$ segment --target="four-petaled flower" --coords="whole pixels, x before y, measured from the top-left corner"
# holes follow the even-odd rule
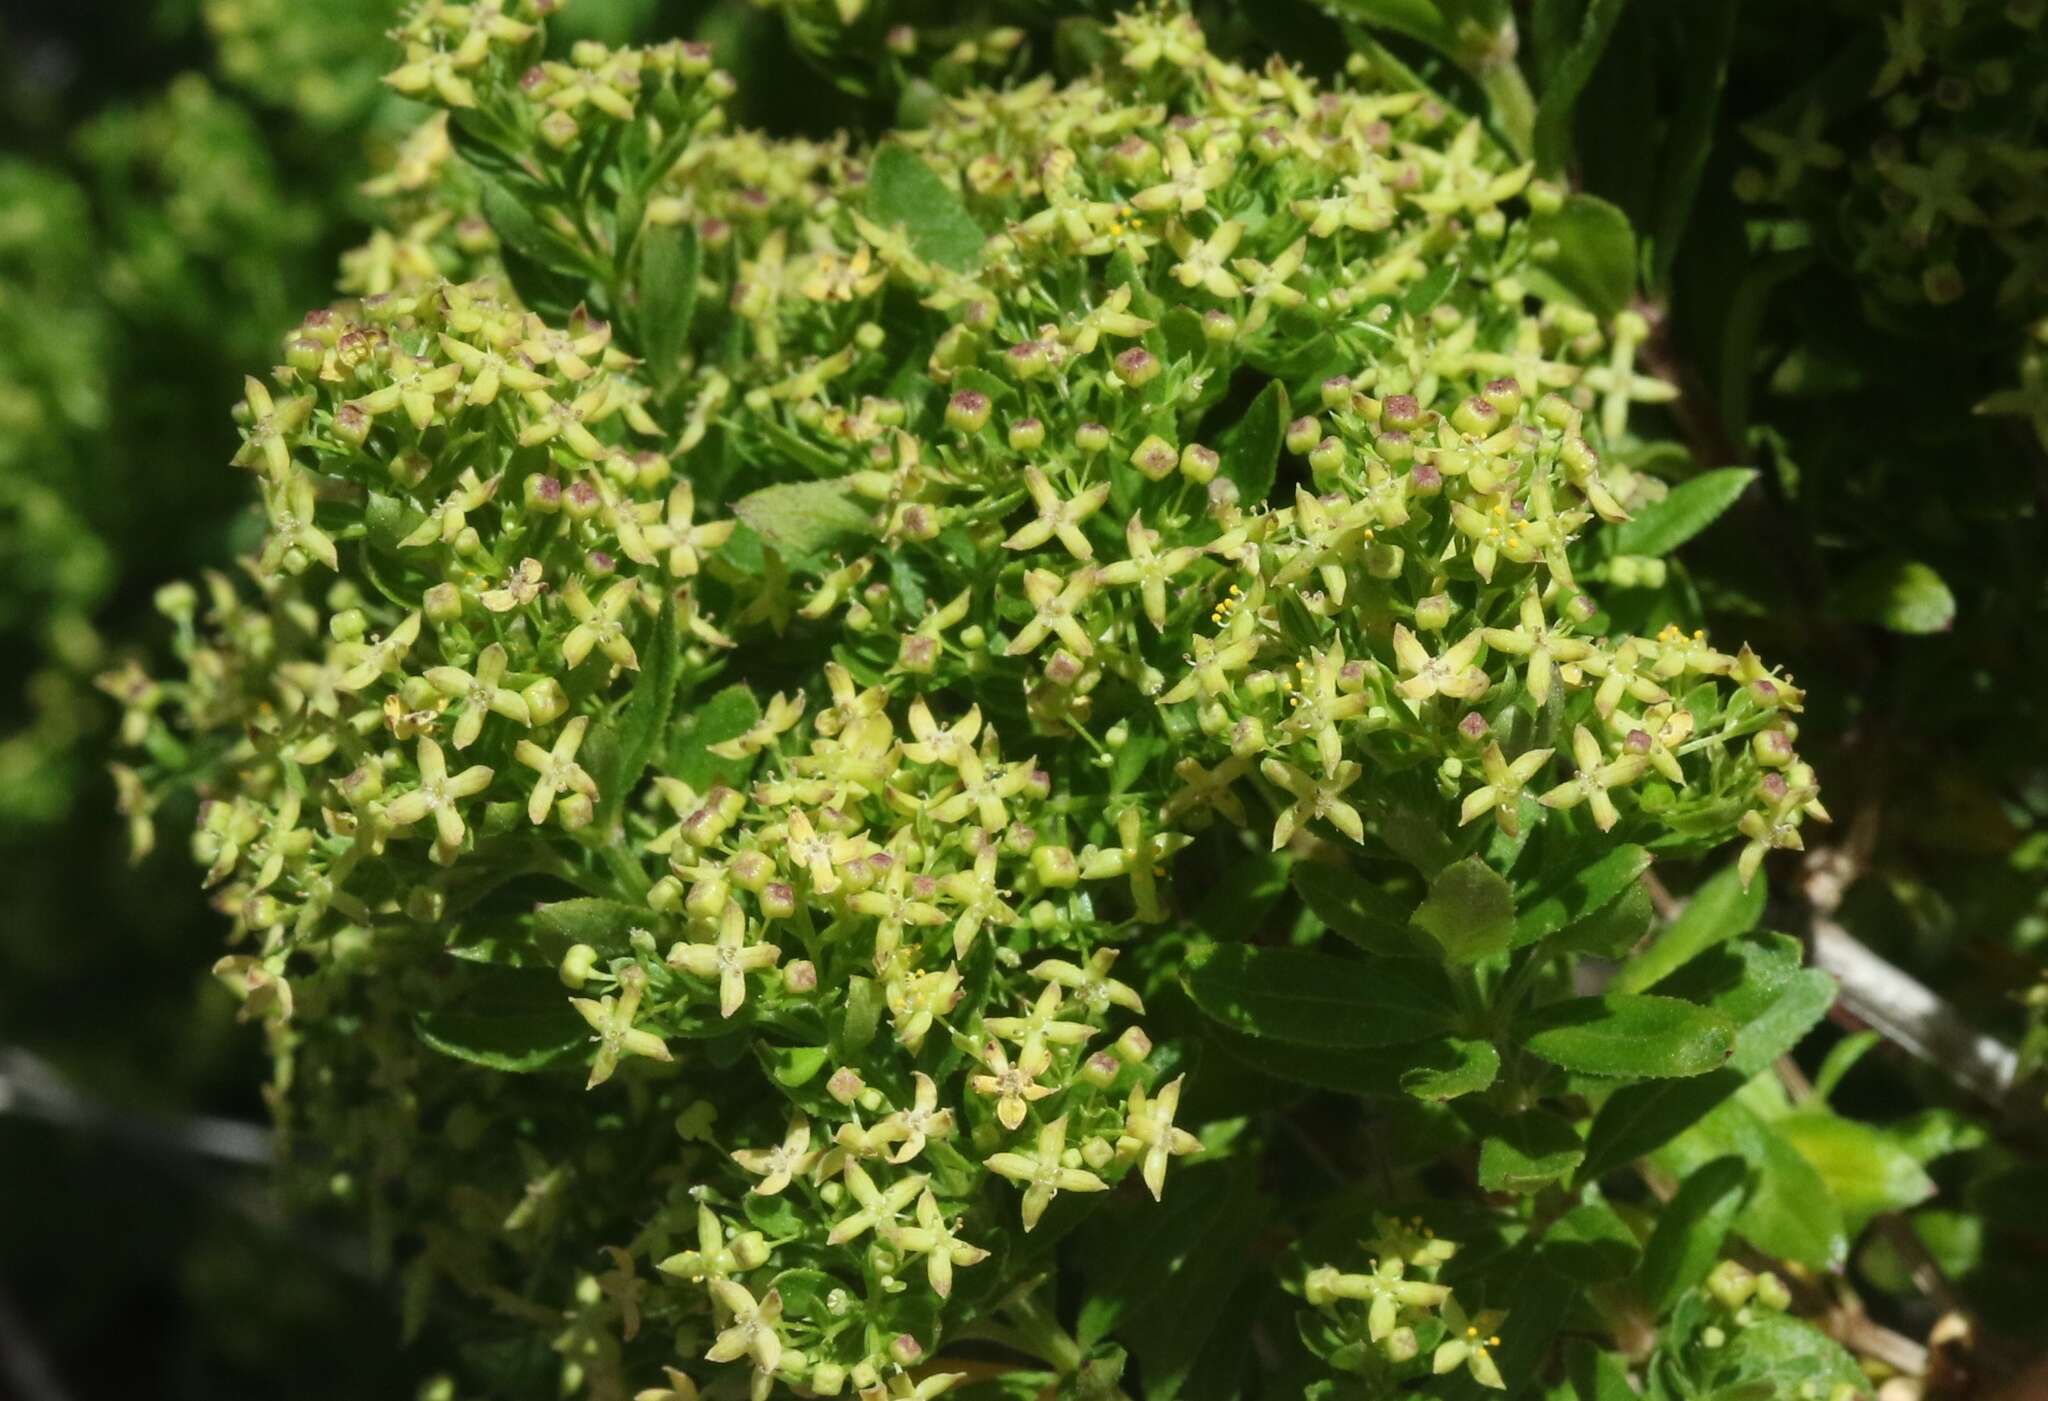
[[[956,1223],[947,1220],[937,1200],[928,1189],[918,1197],[916,1212],[917,1226],[892,1226],[883,1234],[886,1241],[895,1248],[909,1254],[926,1256],[928,1279],[934,1291],[942,1298],[950,1297],[954,1268],[971,1266],[989,1257],[988,1251],[961,1240],[954,1233]]]
[[[1481,757],[1486,784],[1467,795],[1461,807],[1460,825],[1466,824],[1491,811],[1502,834],[1512,838],[1520,834],[1519,808],[1524,787],[1547,764],[1553,753],[1550,749],[1528,750],[1510,763],[1497,742],[1491,742]]]
[[[620,621],[638,593],[639,585],[633,580],[621,580],[610,587],[599,601],[592,603],[579,579],[573,579],[561,594],[563,602],[577,622],[562,641],[563,660],[571,668],[579,666],[594,648],[602,651],[615,665],[636,670],[639,663],[634,648]]]
[[[552,749],[545,749],[530,740],[521,740],[515,749],[515,758],[538,774],[528,805],[529,819],[538,826],[546,821],[559,794],[573,793],[593,803],[599,794],[597,784],[575,759],[589,725],[588,715],[577,715],[565,724]]]
[[[1123,1133],[1116,1146],[1121,1155],[1142,1157],[1141,1177],[1156,1200],[1161,1199],[1169,1157],[1197,1153],[1201,1147],[1199,1139],[1174,1124],[1185,1075],[1166,1084],[1155,1096],[1147,1098],[1142,1085],[1132,1086]]]
[[[809,1149],[811,1130],[808,1118],[800,1111],[795,1111],[782,1142],[771,1149],[735,1149],[730,1155],[745,1171],[762,1179],[753,1188],[754,1194],[768,1196],[778,1194],[788,1186],[794,1174],[805,1171],[819,1154]]]
[[[1091,1192],[1107,1190],[1108,1184],[1091,1171],[1064,1166],[1067,1121],[1065,1115],[1041,1126],[1033,1152],[1013,1150],[996,1153],[985,1160],[985,1166],[999,1175],[1025,1186],[1020,1216],[1026,1233],[1033,1229],[1058,1191]]]
[[[473,675],[453,666],[434,667],[425,671],[425,679],[446,698],[463,702],[463,709],[451,737],[456,750],[465,749],[478,737],[486,712],[494,712],[523,726],[531,726],[528,704],[518,692],[499,684],[508,666],[508,656],[502,644],[492,643],[479,652]]]
[[[635,1028],[633,1024],[644,993],[645,974],[635,964],[619,973],[619,993],[616,999],[609,993],[598,999],[570,998],[570,1003],[592,1029],[598,1048],[585,1089],[593,1089],[609,1080],[623,1055],[636,1055],[668,1063],[673,1058],[664,1041],[656,1034]]]
[[[665,962],[698,978],[719,980],[721,1018],[731,1018],[743,1005],[747,991],[746,974],[775,967],[781,959],[781,948],[770,942],[746,943],[749,923],[741,905],[729,901],[719,915],[719,929],[714,943],[678,943],[671,948]]]
[[[1005,1129],[1015,1131],[1025,1120],[1028,1104],[1056,1093],[1054,1087],[1037,1083],[1038,1078],[1051,1067],[1051,1054],[1042,1043],[1026,1046],[1013,1065],[998,1041],[992,1038],[983,1045],[981,1058],[988,1072],[970,1077],[968,1086],[977,1093],[997,1097],[997,1117]]]
[[[1038,515],[1004,541],[1005,548],[1016,550],[1033,549],[1056,537],[1075,559],[1085,561],[1093,557],[1093,546],[1079,527],[1109,499],[1110,487],[1106,481],[1084,489],[1069,498],[1062,499],[1042,469],[1033,464],[1024,469],[1025,486],[1038,510]]]
[[[1543,794],[1539,800],[1543,805],[1556,809],[1569,809],[1583,802],[1587,804],[1599,829],[1604,832],[1611,829],[1619,821],[1619,813],[1610,795],[1610,790],[1624,787],[1639,780],[1649,768],[1649,759],[1644,753],[1626,753],[1618,759],[1608,760],[1599,741],[1586,726],[1575,726],[1572,742],[1572,752],[1577,771],[1574,776]]]
[[[1076,612],[1095,590],[1096,576],[1092,570],[1079,570],[1065,579],[1047,569],[1033,569],[1025,575],[1023,583],[1026,596],[1034,610],[1034,616],[1009,643],[1006,654],[1013,656],[1029,653],[1041,646],[1049,634],[1055,635],[1079,656],[1085,658],[1094,654],[1094,644],[1075,616]]]
[[[1355,843],[1364,843],[1363,816],[1340,796],[1356,782],[1363,772],[1356,762],[1344,760],[1328,778],[1313,778],[1281,760],[1268,757],[1261,765],[1261,773],[1270,781],[1286,790],[1296,801],[1276,819],[1271,846],[1276,850],[1285,845],[1298,829],[1319,818],[1327,820]]]
[[[828,1235],[828,1244],[841,1245],[871,1230],[881,1235],[899,1223],[902,1213],[924,1188],[929,1178],[922,1174],[910,1174],[890,1184],[886,1189],[878,1187],[859,1163],[848,1160],[843,1171],[844,1186],[857,1205],[857,1210],[836,1224]]]
[[[1404,625],[1396,623],[1393,630],[1393,645],[1397,661],[1407,678],[1397,684],[1396,690],[1409,701],[1419,702],[1434,696],[1464,698],[1476,695],[1486,689],[1487,677],[1473,662],[1484,637],[1482,632],[1475,630],[1434,657]]]
[[[465,827],[456,805],[460,799],[478,794],[488,787],[495,770],[478,764],[452,776],[448,774],[442,749],[431,737],[420,736],[416,753],[420,779],[417,788],[391,800],[383,808],[383,819],[394,828],[407,828],[431,814],[435,821],[438,839],[433,856],[446,865],[464,839]]]

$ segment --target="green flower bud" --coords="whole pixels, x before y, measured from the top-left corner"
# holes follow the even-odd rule
[[[1706,1289],[1722,1306],[1732,1311],[1746,1303],[1756,1289],[1757,1280],[1755,1275],[1736,1260],[1723,1260],[1716,1265],[1706,1280]]]
[[[946,425],[958,434],[969,435],[979,432],[987,423],[990,415],[990,403],[986,396],[974,390],[962,390],[955,393],[949,401],[945,413]]]
[[[570,701],[560,682],[552,677],[543,677],[522,689],[520,695],[534,726],[551,725],[567,713]]]
[[[1130,389],[1142,389],[1158,378],[1163,368],[1158,359],[1142,347],[1133,346],[1118,354],[1113,362],[1116,379]]]
[[[558,970],[560,979],[564,986],[573,989],[581,989],[596,969],[598,957],[597,951],[591,945],[579,943],[574,945],[564,954]]]
[[[1179,459],[1172,445],[1156,435],[1149,435],[1130,453],[1129,462],[1143,475],[1153,482],[1162,481],[1174,471]]]

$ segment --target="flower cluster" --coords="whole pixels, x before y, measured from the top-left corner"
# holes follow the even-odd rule
[[[1501,1391],[1506,1386],[1493,1356],[1506,1315],[1490,1312],[1468,1318],[1449,1286],[1438,1281],[1444,1266],[1458,1254],[1458,1244],[1442,1238],[1416,1218],[1406,1221],[1378,1218],[1367,1273],[1344,1273],[1329,1265],[1309,1269],[1301,1283],[1302,1297],[1316,1312],[1304,1325],[1312,1346],[1334,1370],[1359,1374],[1381,1391],[1411,1377],[1465,1370],[1480,1386]]]
[[[1527,210],[1556,200],[1443,101],[1363,62],[1339,85],[1217,58],[1185,14],[1143,11],[1108,27],[1114,61],[1080,80],[961,90],[921,129],[867,149],[726,130],[727,79],[696,44],[544,54],[545,4],[426,1],[404,19],[393,88],[438,106],[377,185],[387,225],[345,265],[346,300],[307,316],[235,411],[265,530],[243,573],[165,595],[184,674],[111,678],[144,753],[126,797],[137,819],[181,786],[203,796],[193,848],[238,947],[218,968],[272,1035],[280,1114],[344,1168],[326,1179],[405,1245],[416,1308],[447,1287],[546,1328],[570,1383],[604,1395],[691,1358],[750,1368],[752,1387],[930,1395],[953,1374],[918,1370],[962,1325],[1027,1309],[1030,1234],[1132,1177],[1155,1198],[1202,1140],[1177,1122],[1184,1079],[1133,1019],[1172,978],[1179,853],[1221,826],[1248,828],[1260,850],[1374,840],[1515,866],[1535,838],[1706,847],[1741,832],[1745,873],[1824,811],[1795,747],[1800,690],[1745,649],[1616,628],[1580,581],[1581,537],[1656,497],[1629,411],[1670,391],[1634,366],[1644,324],[1533,296]],[[1466,1320],[1434,1278],[1449,1248],[1390,1238],[1372,1275],[1315,1275],[1311,1302],[1367,1301],[1365,1345],[1498,1385],[1489,1320]]]

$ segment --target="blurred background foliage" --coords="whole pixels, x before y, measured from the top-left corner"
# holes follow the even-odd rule
[[[93,678],[155,642],[155,589],[231,559],[251,538],[226,406],[306,308],[326,303],[345,252],[366,236],[364,185],[414,119],[378,82],[394,0],[101,0],[17,10],[0,24],[0,843],[0,1348],[41,1362],[64,1396],[400,1396],[437,1365],[431,1338],[401,1350],[395,1301],[368,1274],[344,1224],[282,1214],[235,1126],[262,1122],[258,1039],[206,974],[219,931],[177,850],[128,864],[127,830],[100,755],[117,714]],[[1649,4],[1542,0],[1514,8],[1535,88],[1585,83],[1561,130],[1536,131],[1545,168],[1626,212],[1637,231],[1655,369],[1681,386],[1668,479],[1738,463],[1760,476],[1725,522],[1653,569],[1610,561],[1604,584],[1633,627],[1711,625],[1786,660],[1809,693],[1805,736],[1838,820],[1827,849],[1779,870],[1768,924],[1805,933],[1838,926],[1941,996],[1958,1022],[2016,1049],[2022,1078],[2044,1059],[2042,952],[2048,933],[2044,507],[2048,478],[2048,25],[2030,0]],[[1892,1125],[1942,1190],[1865,1243],[1856,1274],[1880,1314],[1915,1336],[1949,1303],[2020,1339],[2038,1328],[2048,1272],[2039,1092],[1985,1093],[1887,1041],[1866,1056],[1853,1003],[1810,1046],[1839,1110]],[[557,40],[703,37],[740,81],[742,119],[774,131],[873,131],[917,117],[946,87],[1094,61],[1084,3],[846,5],[824,0],[575,0]],[[1416,20],[1508,15],[1486,0],[1221,0],[1200,6],[1217,47],[1272,48],[1327,73],[1354,44],[1383,45],[1477,111],[1504,97],[1474,78],[1469,28]],[[904,22],[939,56],[898,67],[886,40]]]

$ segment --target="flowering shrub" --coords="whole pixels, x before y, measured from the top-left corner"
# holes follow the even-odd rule
[[[1741,494],[1748,472],[1665,478],[1659,376],[1625,220],[1558,181],[1372,46],[1332,81],[1218,54],[1186,13],[1141,9],[1096,27],[1085,73],[1026,77],[1011,30],[937,46],[880,25],[896,88],[925,84],[921,121],[877,141],[771,139],[727,120],[734,84],[701,44],[546,47],[551,2],[425,3],[402,19],[386,84],[429,110],[369,188],[381,222],[237,405],[238,453],[265,521],[240,570],[163,591],[178,667],[109,675],[135,754],[119,783],[138,831],[172,792],[202,796],[192,848],[231,937],[217,970],[269,1036],[273,1105],[308,1184],[360,1207],[404,1280],[410,1323],[468,1319],[483,1387],[668,1397],[705,1387],[927,1397],[962,1384],[1026,1393],[1237,1389],[1251,1317],[1297,1313],[1273,1382],[1342,1396],[1446,1385],[1509,1390],[1557,1363],[1586,1397],[1641,1368],[1662,1394],[1865,1395],[1868,1381],[1782,1277],[1719,1258],[1732,1231],[1797,1276],[1839,1264],[1849,1225],[1791,1140],[1822,1133],[1759,1079],[1825,1012],[1833,989],[1786,936],[1757,933],[1764,862],[1828,816],[1798,744],[1804,691],[1745,645],[1617,605]],[[1384,1184],[1300,1182],[1326,1151],[1278,1106],[1326,1093],[1380,1126]],[[1731,855],[1653,940],[1654,859]],[[832,53],[833,15],[788,5],[800,46]]]

